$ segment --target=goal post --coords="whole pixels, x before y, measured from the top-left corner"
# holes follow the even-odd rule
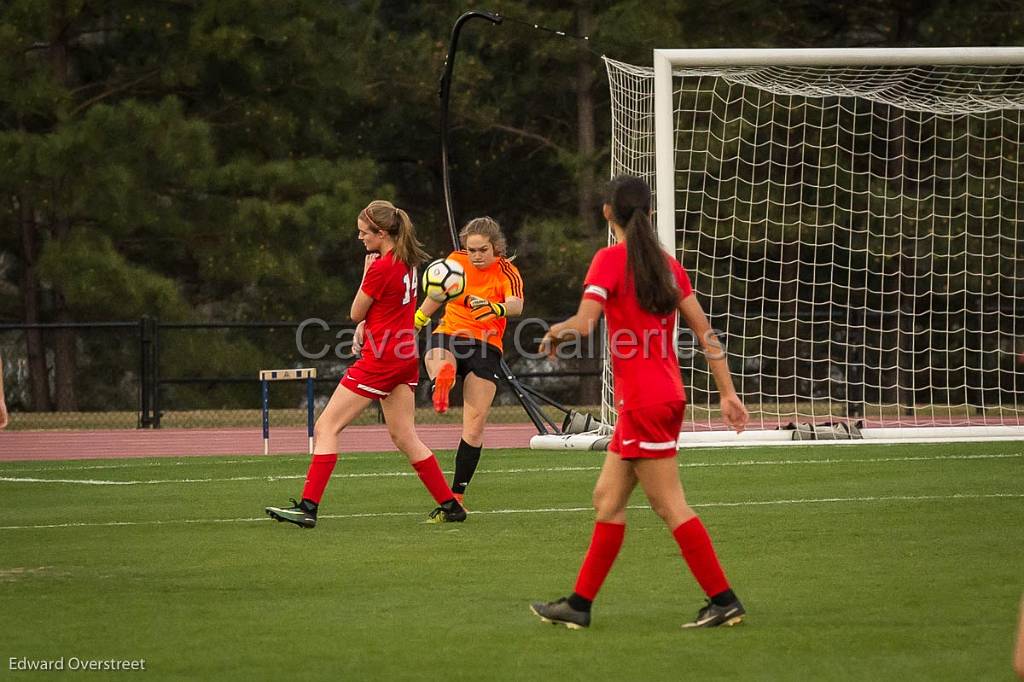
[[[689,402],[680,442],[717,444],[849,441],[1024,439],[1024,224],[1024,48],[654,50],[653,68],[606,60],[611,96],[611,173],[643,176],[653,186],[658,238],[688,269],[701,302],[726,345],[736,386],[752,414],[750,431],[738,437],[728,431],[717,414],[717,393],[703,358],[681,334],[678,350]],[[534,447],[601,447],[608,439],[595,435],[535,439]],[[610,372],[606,370],[601,422],[616,423]]]

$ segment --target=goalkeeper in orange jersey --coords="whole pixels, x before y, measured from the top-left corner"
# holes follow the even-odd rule
[[[445,413],[449,406],[449,395],[458,375],[463,378],[463,429],[455,460],[452,490],[460,504],[479,462],[487,417],[496,393],[503,347],[502,339],[509,317],[518,317],[524,311],[523,282],[518,270],[507,256],[507,244],[499,223],[490,217],[479,217],[468,222],[458,234],[462,248],[446,257],[461,264],[465,270],[466,284],[463,293],[449,300],[440,323],[431,335],[424,361],[433,385],[433,406],[438,413]],[[427,297],[416,314],[417,329],[425,325],[442,304]]]

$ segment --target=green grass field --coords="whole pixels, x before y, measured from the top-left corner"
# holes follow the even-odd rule
[[[1012,642],[1024,579],[1024,443],[975,444],[711,449],[689,450],[680,458],[684,485],[713,536],[727,573],[748,608],[749,620],[740,627],[693,632],[678,629],[703,602],[669,534],[637,493],[622,553],[594,608],[594,626],[580,633],[543,624],[528,612],[527,603],[568,593],[591,532],[590,495],[602,454],[566,452],[487,451],[467,502],[473,512],[465,525],[422,525],[432,502],[399,454],[343,456],[324,500],[320,525],[311,532],[264,518],[263,505],[283,502],[300,491],[306,456],[0,463],[0,669],[8,673],[9,658],[146,659],[146,679],[513,680],[880,680],[1011,680]],[[78,673],[96,680],[140,673]]]

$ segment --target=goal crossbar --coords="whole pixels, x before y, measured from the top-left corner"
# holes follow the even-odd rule
[[[1024,47],[935,47],[929,48],[803,48],[781,49],[772,48],[742,49],[654,49],[654,61],[665,60],[674,66],[706,67],[743,66],[880,66],[990,65],[1024,64]]]

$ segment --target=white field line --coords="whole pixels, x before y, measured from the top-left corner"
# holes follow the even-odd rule
[[[749,460],[730,462],[681,462],[679,468],[701,468],[779,466],[862,464],[972,460],[1017,459],[1024,457],[1024,453],[1005,454],[953,455],[906,457],[862,458],[835,458],[811,460]],[[11,476],[0,476],[0,483],[33,483],[99,486],[121,486],[228,482],[302,480],[306,474],[275,475],[139,480],[72,479]],[[601,466],[565,466],[567,467],[519,468],[492,470],[481,469],[478,473],[487,475],[500,474],[544,473],[599,471]],[[413,471],[384,471],[341,474],[333,474],[331,479],[409,477],[418,475]]]
[[[730,501],[693,504],[694,508],[730,508],[816,504],[837,504],[850,503],[944,501],[987,499],[1015,499],[1024,498],[1024,493],[957,493],[951,495],[875,496]],[[166,526],[196,524],[209,524],[269,522],[269,517],[245,517],[241,518],[217,518],[135,521],[87,522],[72,522],[60,524],[47,524],[0,526],[0,530],[31,530],[65,528],[133,526]],[[491,515],[592,512],[592,507],[582,507],[480,510],[473,510],[470,515]],[[413,512],[390,512],[320,515],[318,519],[349,519],[403,517],[423,517],[423,511]],[[649,510],[649,505],[629,505],[628,510]]]
[[[158,461],[138,461],[130,459],[111,464],[58,464],[59,460],[51,460],[53,466],[38,466],[39,462],[30,460],[17,460],[0,464],[0,471],[4,470],[4,465],[13,465],[7,470],[13,473],[64,471],[108,470],[141,468],[193,466],[197,464],[208,465],[245,465],[289,462],[294,461],[309,462],[309,455],[280,455],[256,456],[245,459],[227,459],[217,456],[198,456],[181,459],[164,458]],[[339,463],[351,464],[357,461],[400,458],[401,453],[340,453]],[[22,464],[31,464],[36,466],[19,467]]]
[[[0,462],[0,472],[5,470],[4,464],[14,465],[5,471],[21,474],[32,472],[105,470],[140,468],[191,466],[199,462],[203,465],[249,465],[295,461],[308,462],[308,455],[286,455],[254,456],[243,459],[226,459],[214,456],[206,457],[189,457],[185,459],[176,459],[166,458],[159,461],[145,461],[127,460],[111,464],[57,464],[55,459],[53,466],[38,466],[20,467],[21,464],[38,464],[35,462],[18,460],[6,463]],[[339,464],[353,464],[358,461],[402,458],[399,452],[384,452],[382,453],[339,453]],[[720,456],[721,448],[688,448],[680,451],[680,457],[684,458],[697,453],[710,453],[716,456]],[[730,451],[757,450],[765,447],[760,445],[730,445]],[[915,443],[880,443],[871,445],[886,448],[904,448]],[[591,452],[597,460],[603,458],[603,453]],[[828,447],[845,441],[838,441],[822,447]],[[1024,453],[1000,456],[1024,456]]]

